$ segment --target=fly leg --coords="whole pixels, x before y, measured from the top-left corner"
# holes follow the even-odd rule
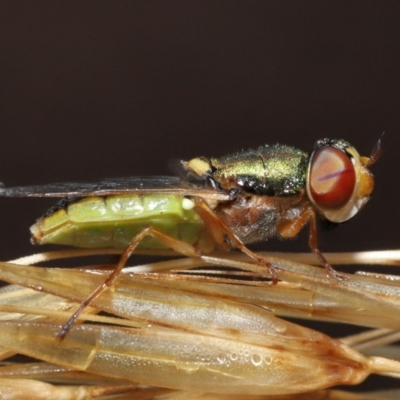
[[[312,208],[307,208],[302,212],[298,218],[293,221],[288,221],[282,224],[278,227],[278,231],[279,235],[283,238],[294,238],[308,222],[310,225],[309,236],[308,240],[309,246],[312,251],[319,261],[327,270],[333,277],[339,280],[347,280],[348,278],[342,275],[335,270],[329,263],[321,252],[318,247],[317,232],[317,221],[316,217],[315,212]]]
[[[214,211],[209,206],[206,201],[200,198],[195,199],[196,210],[208,228],[209,231],[216,243],[222,250],[229,250],[234,247],[246,254],[260,265],[265,266],[270,272],[273,284],[277,284],[278,280],[276,269],[267,261],[256,253],[250,250],[236,235]]]
[[[79,316],[87,306],[88,306],[115,282],[130,256],[131,256],[141,241],[147,236],[151,236],[162,244],[178,253],[179,253],[188,257],[195,257],[200,255],[194,246],[180,240],[172,237],[153,227],[149,227],[144,229],[134,237],[119,259],[118,263],[106,280],[81,303],[79,307],[61,329],[57,336],[57,340],[62,341]]]
[[[308,242],[310,247],[312,251],[320,262],[328,271],[333,277],[339,280],[348,280],[347,277],[339,273],[331,266],[322,253],[318,248],[317,233],[317,223],[316,216],[314,211],[310,209],[310,214],[309,219],[310,225],[309,238]]]

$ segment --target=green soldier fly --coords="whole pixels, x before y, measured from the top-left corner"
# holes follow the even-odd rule
[[[102,286],[85,301],[64,327],[58,338],[62,339],[81,311],[95,298],[113,283],[129,257],[138,248],[149,250],[168,248],[186,256],[195,257],[217,248],[225,250],[236,248],[245,253],[258,263],[267,267],[274,282],[278,279],[274,268],[259,255],[251,251],[246,245],[276,237],[283,239],[295,237],[305,225],[309,225],[309,245],[312,251],[331,274],[337,278],[342,278],[329,264],[318,248],[316,223],[319,217],[333,223],[339,223],[349,220],[364,206],[373,191],[374,179],[368,168],[379,158],[381,150],[380,139],[369,157],[362,157],[346,140],[322,139],[316,142],[313,150],[309,153],[284,145],[265,145],[253,150],[243,151],[220,158],[199,157],[186,162],[182,161],[174,166],[178,176],[140,177],[106,180],[95,183],[65,183],[36,186],[0,188],[0,196],[17,197],[59,197],[63,198],[31,227],[33,244],[53,243],[88,248],[119,247],[126,248],[117,266]]]

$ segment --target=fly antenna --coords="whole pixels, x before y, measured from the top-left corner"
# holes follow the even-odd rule
[[[380,157],[382,153],[382,148],[381,144],[383,136],[384,136],[385,132],[383,132],[375,145],[372,151],[368,162],[366,165],[366,167],[368,167],[374,164]]]

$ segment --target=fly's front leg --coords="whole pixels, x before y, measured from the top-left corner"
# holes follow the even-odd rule
[[[232,245],[242,252],[246,254],[260,265],[265,266],[269,271],[271,275],[272,283],[275,284],[278,282],[278,278],[276,270],[272,265],[259,255],[248,248],[215,212],[210,208],[206,201],[200,198],[195,199],[196,210],[206,225],[216,244],[223,250],[231,250]],[[228,238],[230,243],[225,240]]]
[[[317,233],[317,225],[316,216],[314,210],[311,210],[309,220],[310,224],[309,239],[309,245],[312,251],[321,263],[328,271],[333,277],[339,280],[348,280],[347,277],[339,273],[331,266],[322,253],[318,248]]]
[[[302,212],[298,218],[293,221],[287,221],[282,224],[278,227],[278,231],[279,235],[283,238],[294,238],[308,222],[310,225],[308,244],[312,251],[319,261],[328,271],[332,276],[339,280],[347,280],[348,278],[344,276],[339,273],[331,266],[322,253],[318,248],[317,233],[317,220],[315,212],[312,208],[307,208]]]
[[[115,268],[103,283],[82,302],[79,307],[62,328],[56,338],[60,341],[62,341],[79,316],[87,306],[88,306],[106,290],[113,285],[130,256],[131,256],[141,241],[147,236],[151,236],[165,246],[179,253],[188,257],[195,257],[200,255],[192,245],[172,237],[153,227],[148,227],[143,230],[133,238],[131,242],[121,256]]]

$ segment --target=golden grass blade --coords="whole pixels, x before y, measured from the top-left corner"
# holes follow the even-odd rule
[[[89,312],[105,311],[120,318],[106,317],[92,324],[75,325],[61,344],[54,339],[67,315],[103,281],[108,272],[34,267],[0,263],[0,279],[32,288],[37,292],[12,286],[0,291],[0,341],[4,358],[13,353],[25,354],[46,362],[63,366],[62,372],[53,375],[57,382],[68,382],[68,373],[80,374],[83,385],[92,379],[95,384],[105,383],[112,390],[114,381],[123,384],[126,380],[181,390],[158,392],[157,399],[224,399],[229,392],[229,399],[241,398],[265,399],[265,394],[288,395],[279,399],[357,399],[342,392],[314,391],[340,384],[358,384],[371,373],[400,375],[400,363],[382,357],[366,357],[343,343],[323,334],[278,318],[265,308],[284,315],[347,322],[374,327],[400,329],[400,317],[397,311],[400,300],[400,281],[377,276],[351,275],[349,281],[333,281],[323,269],[267,256],[278,270],[281,281],[276,287],[262,281],[265,270],[240,258],[234,259],[213,256],[195,260],[187,259],[174,260],[136,268],[142,271],[167,270],[163,273],[122,274],[114,286],[94,302]],[[200,276],[188,275],[186,269],[206,265],[237,267],[256,281],[242,281],[239,274],[225,278],[215,269],[212,276],[203,271]],[[344,340],[356,347],[388,343],[396,338],[396,333],[383,329],[377,332]],[[139,390],[134,385],[135,399],[151,398],[152,393]],[[44,363],[40,380],[50,379],[51,367]],[[26,365],[17,379],[33,375]],[[6,367],[0,367],[0,379],[8,379]],[[185,276],[171,271],[177,268],[184,269]],[[118,398],[130,398],[121,392]],[[137,328],[121,327],[116,324],[133,326]],[[204,394],[205,390],[220,394]],[[85,318],[96,319],[87,314]]]

